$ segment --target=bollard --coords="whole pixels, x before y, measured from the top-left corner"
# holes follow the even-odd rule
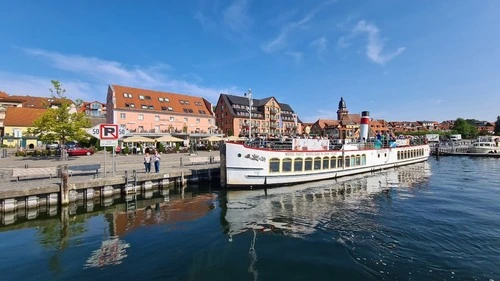
[[[68,165],[66,164],[64,165],[59,165],[59,170],[61,174],[61,182],[60,189],[61,197],[60,195],[61,201],[61,205],[65,205],[69,204],[69,191],[68,182],[69,178]]]
[[[180,165],[182,168],[183,164],[183,160],[182,157],[178,158],[180,159]]]

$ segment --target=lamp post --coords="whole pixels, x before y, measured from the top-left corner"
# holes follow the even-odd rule
[[[249,106],[248,110],[249,114],[249,140],[251,140],[252,135],[251,132],[252,123],[251,125],[252,117],[252,112],[253,102],[251,89],[249,89],[247,94],[246,92],[244,95],[245,96],[248,98],[249,102]]]

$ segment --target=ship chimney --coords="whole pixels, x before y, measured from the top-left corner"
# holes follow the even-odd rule
[[[369,122],[370,122],[369,111],[362,111],[361,116],[360,135],[360,141],[363,142],[367,141],[368,140]]]

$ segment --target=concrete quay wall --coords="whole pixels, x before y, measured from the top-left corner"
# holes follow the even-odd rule
[[[13,212],[20,209],[29,209],[64,205],[81,200],[90,200],[97,198],[123,196],[142,192],[171,185],[178,185],[183,186],[189,182],[208,181],[218,179],[220,167],[219,163],[199,165],[187,165],[191,156],[184,154],[163,154],[159,173],[144,173],[143,155],[116,156],[113,162],[112,155],[108,155],[105,163],[103,151],[94,155],[88,156],[74,157],[67,160],[26,158],[12,157],[5,159],[0,159],[0,170],[3,176],[0,180],[0,213]],[[9,177],[9,170],[25,167],[45,167],[52,166],[63,167],[67,165],[79,165],[81,164],[101,164],[101,171],[95,175],[90,174],[68,176],[63,174],[58,178],[26,179],[17,180]],[[202,157],[218,156],[218,152],[199,152],[196,157]]]

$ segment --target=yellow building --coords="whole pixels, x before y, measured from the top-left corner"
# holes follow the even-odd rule
[[[32,126],[34,121],[47,111],[45,110],[47,109],[15,107],[6,108],[4,123],[4,135],[2,139],[2,145],[9,147],[22,147],[28,149],[33,149],[38,147],[38,142],[36,137],[28,135],[27,131]]]

